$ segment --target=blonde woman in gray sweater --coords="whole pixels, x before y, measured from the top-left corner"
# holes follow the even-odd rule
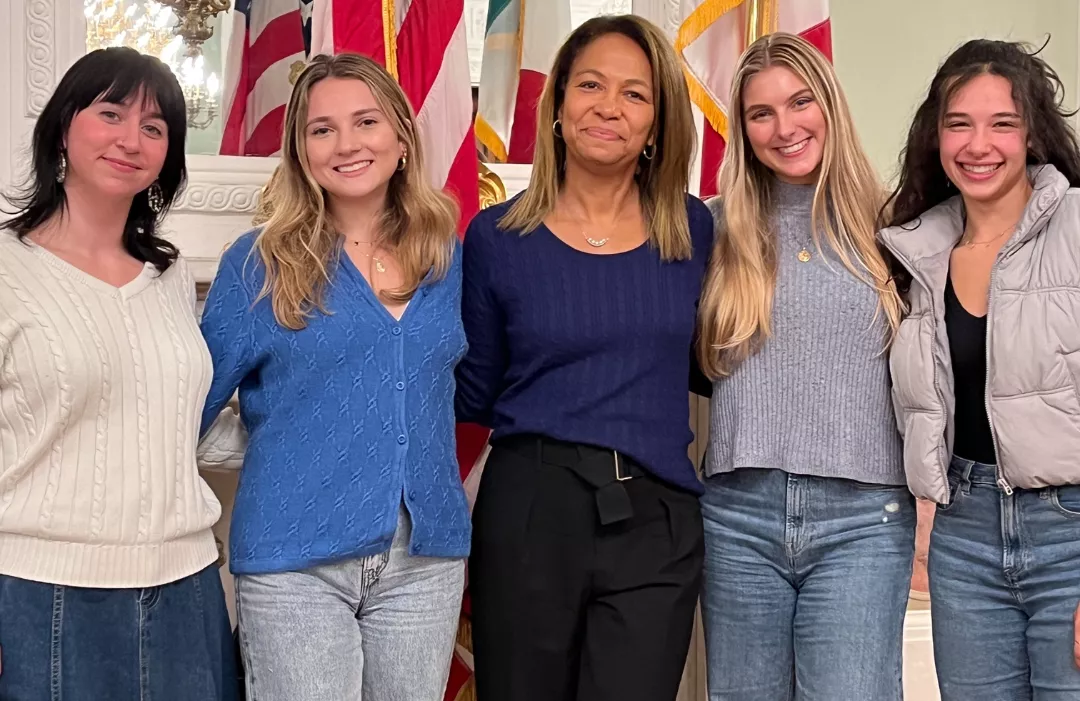
[[[857,138],[842,90],[827,59],[805,40],[782,32],[759,39],[741,56],[733,83],[729,147],[720,174],[720,198],[711,202],[717,237],[700,309],[699,363],[713,383],[705,494],[702,501],[706,540],[704,605],[710,701],[786,701],[791,698],[839,701],[895,701],[902,697],[902,629],[913,557],[916,509],[904,479],[901,444],[890,402],[887,347],[901,316],[901,302],[875,238],[875,217],[884,195]]]

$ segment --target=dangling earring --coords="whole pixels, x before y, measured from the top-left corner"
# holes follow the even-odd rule
[[[67,166],[67,162],[66,157],[63,151],[61,151],[58,166],[57,173],[55,177],[57,183],[63,184],[66,178]]]
[[[155,214],[159,214],[162,210],[164,206],[164,196],[161,187],[158,182],[155,181],[148,189],[148,203],[149,207]]]
[[[562,138],[561,121],[557,119],[553,122],[552,126],[552,130],[554,134],[557,138]]]
[[[407,153],[403,153],[400,159],[399,164],[397,170],[400,171],[404,171],[407,165]]]
[[[645,159],[651,161],[654,157],[656,153],[656,148],[655,144],[647,144],[643,150],[642,154]]]

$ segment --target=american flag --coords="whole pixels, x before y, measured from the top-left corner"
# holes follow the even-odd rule
[[[220,150],[222,155],[275,156],[280,150],[285,110],[292,84],[303,67],[310,48],[311,18],[315,0],[236,0],[233,16],[234,24],[226,57],[224,129]]]
[[[831,29],[828,0],[681,0],[681,15],[683,19],[676,36],[675,47],[683,60],[693,102],[703,111],[706,121],[702,141],[700,195],[704,197],[715,195],[717,191],[716,176],[724,154],[731,84],[738,57],[748,44],[749,39],[776,31],[783,31],[801,35],[831,59]]]

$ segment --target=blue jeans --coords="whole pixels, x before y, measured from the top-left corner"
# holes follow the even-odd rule
[[[995,467],[954,457],[949,474],[951,504],[936,511],[929,552],[929,570],[936,669],[943,701],[1074,701],[1080,698],[1080,671],[1073,661],[1073,616],[1080,599],[1080,485],[1016,491],[1008,496],[996,486]]]
[[[897,701],[902,698],[902,663],[903,627],[913,562],[916,504],[906,487],[871,485],[848,480],[794,475],[779,470],[742,469],[708,478],[702,504],[706,541],[705,578],[703,601],[710,701]]]
[[[233,639],[217,565],[190,576],[162,586],[135,589],[90,589],[47,584],[0,575],[0,699],[24,701],[152,700],[157,701],[233,701],[240,698]]]
[[[248,698],[259,701],[442,701],[452,660],[464,586],[465,560],[414,556],[409,554],[410,521],[402,508],[391,551],[378,555],[314,567],[300,571],[237,576],[236,586],[240,636]]]

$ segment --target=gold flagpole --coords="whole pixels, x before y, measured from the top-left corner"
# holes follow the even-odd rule
[[[746,47],[761,37],[777,31],[778,19],[778,0],[745,0],[747,18],[746,39]]]

